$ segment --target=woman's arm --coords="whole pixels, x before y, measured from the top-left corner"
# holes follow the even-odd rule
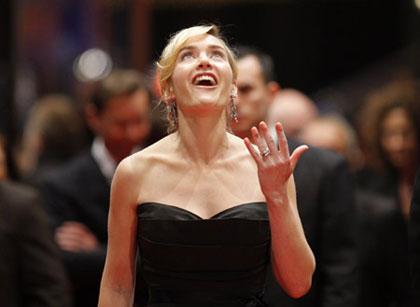
[[[301,155],[307,150],[306,146],[299,147],[289,156],[287,142],[281,124],[277,123],[276,127],[279,143],[279,150],[268,132],[267,126],[263,121],[259,126],[259,130],[255,127],[251,130],[254,142],[257,146],[261,154],[256,152],[249,139],[245,139],[245,143],[251,155],[257,163],[259,180],[262,192],[266,198],[270,221],[273,271],[276,278],[286,293],[295,298],[301,297],[308,292],[311,286],[312,276],[315,269],[315,260],[312,252],[306,240],[303,229],[297,209],[295,188],[292,173]]]
[[[293,178],[292,176],[287,183],[287,190],[282,198],[267,199],[270,222],[272,246],[272,263],[274,274],[277,280],[288,295],[295,298],[301,297],[309,291],[312,282],[312,278],[315,268],[315,259],[311,250],[306,240],[298,212],[295,197],[295,190]]]
[[[136,257],[136,240],[137,226],[136,207],[138,187],[139,182],[135,178],[135,173],[129,158],[122,161],[118,167],[114,176],[111,188],[111,196],[108,223],[108,244],[107,255],[101,283],[99,301],[99,307],[107,307],[132,306],[133,304],[135,279],[136,273],[135,261]]]

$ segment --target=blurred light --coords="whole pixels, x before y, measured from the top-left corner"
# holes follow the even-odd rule
[[[102,79],[106,77],[110,72],[112,68],[112,61],[110,57],[107,53],[102,50],[97,48],[93,48],[85,51],[79,56],[75,60],[73,66],[73,71],[77,79],[81,81],[94,81]]]
[[[414,2],[418,10],[419,9],[420,11],[420,0],[414,0]]]

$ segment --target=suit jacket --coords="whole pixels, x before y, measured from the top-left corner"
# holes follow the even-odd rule
[[[46,202],[52,225],[57,227],[66,221],[77,221],[84,224],[95,234],[101,245],[96,251],[75,253],[62,251],[65,265],[73,287],[73,299],[75,307],[96,307],[98,302],[100,283],[106,256],[107,232],[107,225],[110,197],[110,184],[100,170],[98,165],[89,151],[80,155],[70,162],[41,180],[41,186]],[[138,275],[136,279],[136,296],[135,300],[136,306],[144,306],[148,298],[148,290],[142,277]]]
[[[267,274],[268,278],[265,299],[270,306],[286,307],[291,306],[326,307],[353,307],[357,305],[357,253],[355,220],[356,214],[354,203],[354,189],[352,177],[348,171],[347,165],[344,160],[334,153],[313,147],[300,158],[294,173],[299,212],[307,240],[316,258],[316,270],[314,274],[312,287],[308,294],[299,299],[292,299],[285,294],[274,279],[271,268]],[[291,141],[289,145],[291,151],[298,145]]]
[[[410,271],[411,275],[410,282],[410,288],[412,296],[412,307],[420,306],[420,169],[418,169],[414,186],[413,193],[408,230],[409,232],[409,249]]]
[[[107,221],[109,202],[110,184],[103,175],[89,151],[78,156],[67,164],[53,172],[41,180],[41,188],[46,201],[46,205],[53,227],[57,227],[66,221],[77,221],[88,227],[97,238],[102,246],[93,252],[62,252],[63,258],[73,286],[75,306],[96,306],[99,293],[99,288],[106,254],[107,232]]]
[[[364,233],[360,240],[363,245],[361,249],[360,274],[360,307],[409,307],[409,295],[407,239],[407,224],[399,208],[395,208],[392,210],[385,210],[376,214],[369,222],[370,230]]]
[[[391,171],[380,174],[370,169],[364,169],[358,173],[358,200],[360,227],[360,268],[359,272],[360,282],[360,306],[379,307],[393,306],[398,307],[409,307],[409,277],[407,227],[407,221],[402,215],[399,197],[397,175]]]
[[[46,214],[41,206],[39,197],[33,190],[13,183],[2,181],[0,187],[0,306],[14,307],[19,306],[70,306],[68,287],[63,265],[60,261],[58,250],[53,241]]]

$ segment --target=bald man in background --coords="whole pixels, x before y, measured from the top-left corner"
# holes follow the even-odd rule
[[[354,128],[342,117],[337,114],[327,114],[325,115],[321,115],[307,122],[300,130],[297,136],[299,140],[306,144],[311,145],[330,150],[335,151],[346,159],[352,171],[357,171],[363,166],[363,157]]]
[[[318,116],[318,110],[316,104],[308,97],[300,91],[293,89],[283,89],[274,96],[272,103],[271,103],[267,112],[267,123],[269,127],[274,127],[276,122],[281,122],[285,132],[288,137],[296,137],[304,126],[309,122]]]

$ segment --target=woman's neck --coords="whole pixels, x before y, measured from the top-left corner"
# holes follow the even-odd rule
[[[408,220],[411,204],[411,200],[413,187],[415,178],[415,174],[417,167],[413,167],[410,168],[408,167],[400,171],[399,178],[399,183],[398,187],[401,207],[402,212],[404,217],[406,221]]]
[[[202,165],[208,165],[220,158],[225,154],[228,148],[228,135],[226,129],[226,119],[223,120],[223,115],[215,117],[210,116],[201,118],[193,117],[189,118],[185,117],[180,112],[178,130],[179,144],[180,148],[192,162]]]
[[[404,169],[400,169],[398,178],[400,183],[404,183],[414,185],[414,181],[417,168],[417,166],[416,166],[412,165],[414,166],[405,167]]]

